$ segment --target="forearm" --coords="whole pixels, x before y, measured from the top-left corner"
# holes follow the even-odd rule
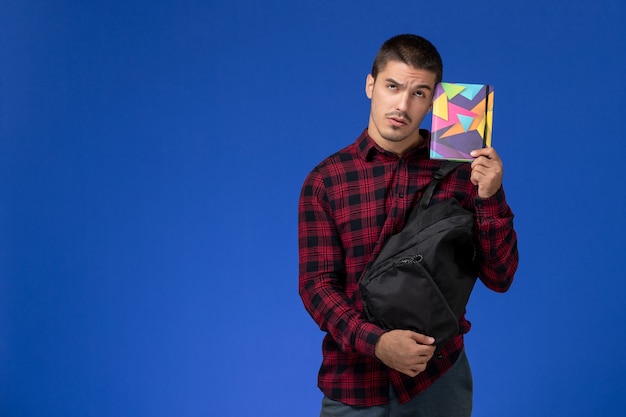
[[[364,316],[346,295],[336,276],[332,274],[311,274],[301,273],[300,277],[299,292],[305,308],[322,331],[328,332],[344,352],[354,352],[374,357],[376,343],[384,331],[373,324],[368,322]]]
[[[479,276],[482,282],[489,288],[498,292],[504,292],[508,290],[512,283],[518,264],[517,236],[513,224],[513,214],[506,201],[504,192],[501,188],[493,197],[486,199],[476,198],[476,221],[477,239],[479,243],[479,255],[480,259]]]

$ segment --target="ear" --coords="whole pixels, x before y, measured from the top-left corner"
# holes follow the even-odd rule
[[[366,79],[365,91],[368,98],[371,99],[373,94],[374,81],[375,81],[374,77],[370,74],[369,73]]]

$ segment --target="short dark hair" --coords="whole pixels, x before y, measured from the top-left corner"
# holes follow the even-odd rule
[[[371,75],[376,79],[378,73],[384,69],[388,62],[393,61],[399,61],[415,68],[431,71],[436,74],[436,83],[442,82],[443,72],[443,64],[439,53],[433,44],[429,41],[421,36],[410,34],[402,34],[393,37],[384,42],[380,48],[374,60]]]

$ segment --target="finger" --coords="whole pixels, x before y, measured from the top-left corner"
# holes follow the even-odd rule
[[[475,185],[483,180],[487,176],[489,172],[489,168],[483,165],[475,165],[477,166],[473,166],[471,171],[470,178],[471,180]]]
[[[405,373],[413,377],[416,376],[425,370],[426,366],[424,365],[415,365],[410,367],[403,373]]]
[[[492,161],[486,157],[482,156],[478,156],[471,164],[471,169],[472,173],[476,171],[478,169],[482,169],[484,170],[489,169],[490,164],[491,165]]]
[[[429,336],[414,332],[412,332],[411,337],[413,340],[420,344],[427,345],[432,345],[435,341],[435,339]]]
[[[418,373],[423,372],[426,368],[426,363],[419,363],[417,364],[412,366],[411,369],[416,372]]]
[[[485,176],[489,176],[493,175],[497,177],[502,175],[503,168],[502,163],[498,160],[492,160],[485,157],[480,157],[473,161],[471,165],[471,171],[473,176],[474,173],[481,174]]]
[[[486,147],[488,148],[483,148],[474,150],[470,152],[470,156],[477,158],[481,156],[491,160],[499,160],[499,157],[495,149],[490,147]]]

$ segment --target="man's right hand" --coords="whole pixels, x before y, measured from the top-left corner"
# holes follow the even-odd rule
[[[411,331],[405,330],[392,330],[382,335],[377,342],[375,350],[376,357],[389,367],[412,377],[416,376],[426,368],[427,362],[433,357],[436,347],[434,344],[434,338]]]

